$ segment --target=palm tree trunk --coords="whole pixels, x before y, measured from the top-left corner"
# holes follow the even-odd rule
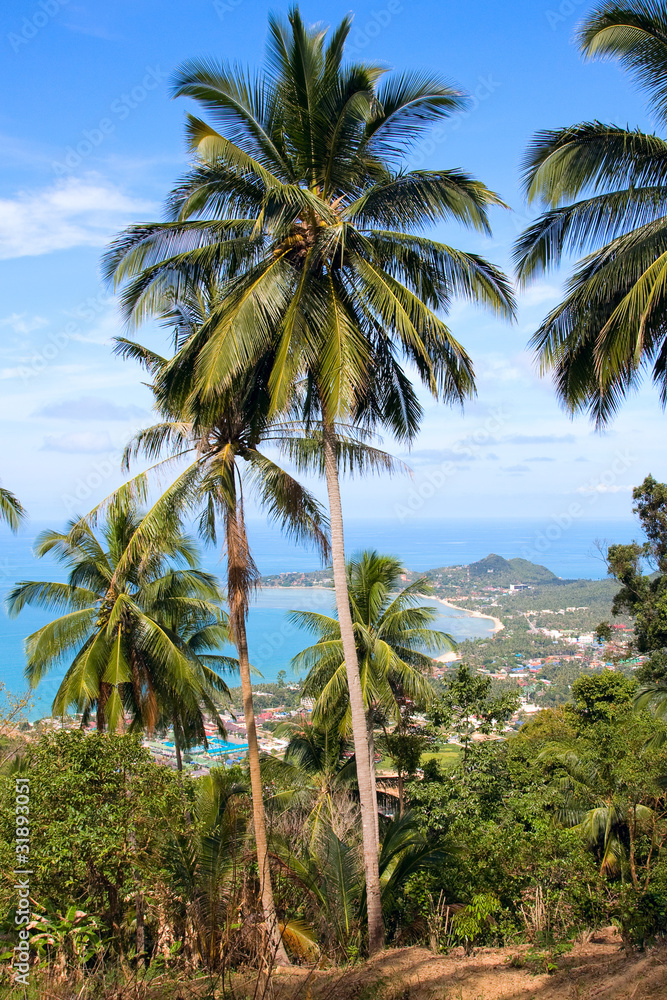
[[[374,814],[376,840],[379,850],[379,816],[377,802],[377,789],[375,759],[373,712],[370,708],[368,714],[367,733],[368,737],[369,763],[371,775],[372,790],[373,800],[375,805]]]
[[[235,512],[228,512],[227,517],[228,598],[232,636],[237,649],[247,738],[254,826],[262,908],[270,946],[268,964],[290,965],[281,937],[276,914],[270,873],[258,743],[254,712],[246,628],[247,602],[247,588],[240,582],[248,580],[249,568],[246,556],[248,549],[242,517]]]
[[[105,717],[106,705],[109,698],[111,685],[104,682],[100,682],[99,691],[97,699],[96,712],[96,727],[98,732],[104,732],[106,728],[106,721]]]
[[[323,421],[323,446],[330,513],[332,560],[336,601],[347,674],[360,801],[361,811],[364,863],[366,880],[369,945],[369,954],[373,954],[384,947],[384,929],[381,902],[378,860],[378,838],[376,833],[377,801],[374,797],[370,764],[366,717],[348,594],[344,547],[343,524],[336,451],[335,431],[332,422]]]
[[[629,800],[628,818],[629,840],[629,860],[632,883],[635,890],[639,890],[639,885],[636,866],[635,848],[636,846],[636,828],[637,824],[636,815],[636,805]]]
[[[179,716],[178,709],[173,709],[173,716],[172,720],[174,736],[174,747],[178,772],[181,773],[183,769],[180,736],[179,725],[180,721]]]

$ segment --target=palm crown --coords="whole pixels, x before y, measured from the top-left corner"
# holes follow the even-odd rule
[[[418,603],[429,590],[428,582],[421,578],[396,593],[403,570],[399,560],[367,550],[348,563],[348,587],[364,697],[368,709],[374,710],[392,722],[400,721],[400,703],[407,698],[422,706],[429,700],[433,690],[426,676],[432,670],[433,660],[428,654],[451,649],[454,641],[448,634],[429,628],[438,615],[433,608]],[[328,719],[338,716],[345,729],[349,723],[347,682],[339,621],[335,618],[312,612],[291,612],[291,621],[318,635],[318,642],[299,653],[292,662],[295,669],[308,671],[303,688],[304,695],[317,697],[313,716]]]
[[[599,425],[606,423],[649,368],[663,404],[667,403],[667,345],[665,319],[665,280],[667,276],[667,141],[658,135],[594,121],[536,135],[525,161],[525,187],[529,200],[540,199],[547,210],[521,235],[515,250],[519,277],[524,282],[559,262],[563,256],[595,248],[580,260],[569,282],[565,299],[548,315],[532,339],[544,370],[552,370],[558,394],[571,410],[588,410]],[[619,59],[648,93],[651,107],[661,127],[667,123],[667,9],[652,0],[605,1],[584,20],[578,38],[586,56]]]
[[[4,521],[10,528],[14,532],[18,531],[19,527],[26,517],[26,512],[19,500],[10,490],[0,487],[0,521]]]
[[[225,294],[197,335],[181,349],[196,358],[199,386],[212,393],[232,375],[274,349],[270,386],[273,402],[282,405],[299,375],[312,379],[317,391],[308,395],[308,403],[325,407],[329,417],[382,418],[401,436],[415,433],[421,406],[399,363],[401,356],[411,360],[432,392],[461,401],[474,387],[471,361],[438,315],[458,293],[507,314],[512,312],[511,292],[501,272],[475,254],[465,253],[419,234],[425,226],[449,219],[488,232],[488,207],[502,202],[483,185],[460,170],[404,171],[401,166],[414,141],[438,119],[463,108],[462,95],[432,76],[410,73],[385,78],[380,67],[342,63],[350,21],[345,18],[325,46],[325,33],[304,27],[297,9],[291,11],[289,27],[271,17],[267,70],[256,76],[210,60],[187,63],[178,74],[174,93],[194,98],[207,112],[213,124],[189,115],[187,133],[199,160],[172,194],[169,223],[133,227],[115,241],[106,258],[107,273],[125,284],[124,307],[135,321],[152,312],[167,288],[177,294],[213,270],[225,284]],[[172,362],[181,369],[182,352]]]
[[[16,615],[28,604],[65,612],[26,639],[28,681],[34,688],[50,668],[64,659],[73,656],[53,703],[54,714],[63,714],[71,704],[86,717],[96,706],[98,729],[106,722],[114,729],[124,712],[130,712],[135,725],[151,729],[178,714],[177,727],[186,744],[205,739],[203,709],[211,714],[224,734],[224,727],[216,706],[217,695],[230,694],[218,670],[236,668],[236,662],[219,653],[228,636],[226,618],[219,605],[223,597],[215,578],[197,567],[196,553],[189,539],[178,532],[162,539],[161,545],[141,546],[128,558],[128,552],[142,517],[136,506],[118,502],[110,508],[99,539],[90,525],[80,520],[72,523],[68,532],[45,531],[35,543],[38,557],[52,554],[69,569],[68,582],[19,582],[8,597],[9,614]]]

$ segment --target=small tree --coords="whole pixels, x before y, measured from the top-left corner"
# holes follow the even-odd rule
[[[467,664],[461,664],[458,668],[455,677],[449,681],[447,690],[430,712],[430,718],[436,729],[448,729],[457,735],[458,740],[464,749],[464,760],[467,759],[468,751],[474,732],[488,734],[501,730],[517,709],[520,702],[518,694],[508,692],[495,698],[491,696],[491,681],[489,677],[473,673]]]
[[[633,492],[633,512],[638,516],[646,541],[642,543],[619,544],[608,546],[607,555],[608,573],[622,584],[613,601],[612,615],[627,613],[634,617],[634,651],[649,654],[648,660],[636,673],[636,680],[645,687],[639,694],[639,704],[650,708],[661,716],[667,709],[667,484],[659,483],[650,474]],[[598,634],[602,639],[608,635],[607,622],[598,626]]]

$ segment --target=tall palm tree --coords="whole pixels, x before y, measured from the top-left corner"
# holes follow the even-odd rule
[[[213,395],[271,350],[273,354],[269,383],[272,407],[282,409],[296,382],[303,388],[304,417],[321,421],[323,463],[329,498],[334,578],[351,695],[351,711],[358,762],[364,836],[371,953],[383,944],[371,774],[367,765],[366,722],[347,593],[336,439],[336,421],[387,425],[400,439],[411,440],[418,428],[422,406],[401,363],[410,361],[433,396],[461,403],[475,388],[470,359],[439,316],[456,294],[511,316],[514,302],[505,276],[481,257],[428,238],[421,233],[430,224],[452,220],[488,233],[488,209],[503,202],[482,184],[460,170],[405,170],[406,156],[431,125],[466,106],[463,95],[426,72],[387,76],[379,66],[342,62],[351,22],[348,17],[330,33],[304,25],[297,7],[290,10],[288,25],[270,16],[267,69],[256,75],[213,60],[187,63],[178,74],[174,93],[198,100],[214,124],[189,115],[187,131],[197,162],[171,196],[169,222],[132,227],[112,244],[106,260],[107,275],[125,286],[123,301],[127,316],[137,323],[153,312],[167,288],[178,291],[214,268],[226,291],[195,339],[173,359],[174,378],[188,359],[195,359],[200,393]]]
[[[195,366],[185,363],[177,370],[167,359],[123,339],[117,347],[122,354],[137,358],[151,372],[157,407],[163,418],[162,422],[138,433],[126,451],[126,464],[141,454],[156,461],[152,471],[174,469],[174,478],[144,518],[137,536],[137,544],[158,539],[165,527],[185,511],[198,512],[200,533],[206,540],[215,543],[222,523],[227,567],[227,589],[231,637],[237,649],[247,736],[254,824],[263,910],[267,929],[277,961],[284,964],[288,961],[278,930],[269,866],[258,744],[254,711],[246,623],[250,599],[259,577],[248,543],[244,514],[245,494],[248,490],[273,521],[294,538],[314,543],[325,558],[328,554],[327,520],[317,500],[261,449],[263,444],[278,445],[292,434],[292,426],[269,419],[268,359],[239,375],[232,386],[208,399],[196,393]],[[163,317],[174,326],[176,346],[196,340],[219,294],[215,281],[204,291],[190,288],[168,307],[163,298]],[[146,495],[151,472],[141,474],[123,486],[116,496]]]
[[[347,563],[347,587],[368,730],[368,758],[375,798],[374,823],[378,823],[373,730],[375,723],[398,724],[401,720],[401,706],[407,699],[423,707],[430,699],[433,692],[427,677],[434,665],[429,653],[440,653],[453,647],[454,641],[448,634],[429,628],[438,615],[432,607],[418,603],[431,588],[423,577],[397,592],[403,572],[400,560],[368,550]],[[315,720],[339,719],[344,732],[351,727],[351,705],[345,656],[339,619],[317,613],[297,611],[290,614],[290,621],[318,636],[318,642],[293,657],[292,664],[295,669],[308,672],[303,687],[303,696],[316,698],[313,714]]]
[[[33,689],[53,666],[65,659],[73,657],[52,703],[54,715],[64,714],[71,704],[87,718],[95,708],[98,730],[117,727],[125,712],[131,712],[133,726],[153,730],[165,717],[186,728],[188,740],[206,740],[203,712],[211,714],[223,735],[225,730],[217,708],[217,699],[230,693],[214,667],[234,668],[235,662],[218,654],[208,661],[203,654],[224,643],[228,630],[218,602],[223,598],[214,577],[198,569],[191,540],[175,531],[150,545],[133,546],[132,557],[127,556],[141,522],[141,512],[132,503],[120,502],[110,507],[99,539],[90,525],[80,521],[72,522],[68,532],[45,531],[37,539],[35,550],[39,558],[51,553],[69,568],[68,583],[20,581],[7,597],[8,612],[14,617],[27,605],[66,612],[26,638],[26,676]],[[184,628],[173,630],[176,622]]]
[[[0,487],[0,520],[4,521],[10,528],[13,532],[17,531],[26,516],[26,511],[16,496],[10,491],[4,488]]]
[[[667,301],[667,138],[595,120],[536,134],[525,159],[524,184],[528,200],[541,202],[546,210],[520,237],[514,250],[519,278],[525,283],[558,263],[567,255],[590,251],[579,260],[570,279],[565,299],[546,317],[532,339],[544,372],[551,370],[558,395],[570,411],[588,411],[600,426],[609,421],[629,393],[649,369],[663,405],[667,403],[667,328],[664,320]],[[618,59],[649,95],[649,105],[661,129],[667,122],[667,6],[655,0],[604,0],[584,19],[577,36],[585,57]]]

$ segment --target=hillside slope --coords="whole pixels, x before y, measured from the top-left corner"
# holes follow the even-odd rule
[[[482,948],[466,958],[460,948],[448,956],[435,956],[424,948],[391,949],[363,965],[344,973],[330,971],[311,973],[297,969],[274,976],[275,1000],[286,1000],[296,996],[318,1000],[428,1000],[603,1000],[665,1000],[667,996],[667,945],[663,944],[642,954],[626,958],[615,929],[608,928],[595,934],[588,943],[575,945],[570,954],[558,960],[559,970],[552,974],[515,967],[525,960],[526,946],[501,949]]]

